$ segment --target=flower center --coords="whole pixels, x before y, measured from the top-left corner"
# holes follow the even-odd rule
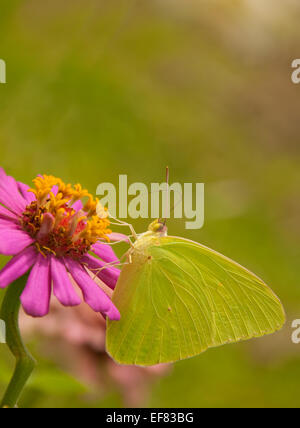
[[[35,188],[29,190],[36,195],[36,200],[27,206],[21,218],[21,224],[23,229],[32,237],[36,240],[36,246],[43,255],[53,254],[58,257],[62,257],[66,256],[74,258],[79,258],[90,250],[91,246],[101,239],[109,240],[107,236],[111,232],[109,229],[110,222],[105,208],[102,209],[103,215],[101,218],[95,214],[100,200],[96,199],[78,184],[73,187],[70,184],[66,185],[61,179],[51,176],[44,175],[34,180]],[[87,197],[88,201],[79,210],[74,204],[80,200]]]

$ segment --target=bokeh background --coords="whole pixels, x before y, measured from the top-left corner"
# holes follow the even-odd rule
[[[52,312],[52,322],[39,329],[38,321],[24,321],[27,342],[40,363],[19,405],[35,407],[103,407],[107,406],[200,407],[287,407],[300,405],[300,346],[291,342],[291,321],[300,317],[300,167],[300,131],[299,127],[300,87],[291,82],[291,60],[299,58],[300,6],[297,0],[70,0],[61,1],[11,0],[0,5],[0,57],[7,62],[7,85],[0,85],[0,165],[21,181],[29,183],[39,173],[55,174],[68,182],[80,182],[93,192],[102,181],[117,183],[119,174],[128,174],[129,182],[162,182],[166,165],[171,168],[171,182],[206,182],[206,221],[203,230],[185,231],[183,221],[169,221],[170,232],[202,242],[247,266],[266,280],[280,297],[287,311],[288,321],[284,330],[269,337],[211,350],[196,358],[154,372],[120,371],[118,367],[112,367],[96,339],[99,332],[94,321],[84,320],[81,325],[75,313],[55,317],[56,307]],[[4,345],[0,345],[0,394],[8,380],[13,367],[13,361]],[[137,231],[144,231],[148,221],[136,220],[132,222]],[[64,329],[57,329],[60,317],[67,317]]]

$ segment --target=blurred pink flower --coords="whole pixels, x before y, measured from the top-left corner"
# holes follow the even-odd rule
[[[73,187],[64,183],[58,178],[51,176],[38,176],[34,181],[33,189],[9,176],[0,167],[0,254],[14,256],[0,272],[0,288],[5,288],[30,270],[29,278],[21,297],[21,302],[26,313],[34,317],[41,317],[47,315],[49,311],[52,283],[54,294],[63,306],[76,306],[81,303],[81,299],[75,290],[74,285],[80,288],[85,302],[95,311],[106,315],[112,320],[120,320],[119,312],[103,289],[104,285],[114,289],[120,272],[114,265],[118,260],[112,249],[101,241],[110,239],[109,221],[104,209],[101,219],[96,214],[98,201],[78,184]],[[102,281],[99,285],[93,280],[96,276]],[[85,205],[80,200],[85,197],[89,198]],[[98,257],[90,256],[90,250]]]
[[[85,306],[64,310],[53,300],[50,315],[37,323],[34,319],[23,316],[21,321],[22,331],[28,338],[39,335],[39,343],[42,347],[42,351],[48,356],[52,354],[52,358],[75,376],[91,386],[97,396],[104,396],[115,387],[119,390],[123,398],[124,405],[130,407],[138,407],[143,406],[147,399],[151,387],[156,380],[170,372],[172,366],[164,364],[146,368],[131,366],[122,366],[115,363],[105,352],[105,322],[103,318],[99,317]]]

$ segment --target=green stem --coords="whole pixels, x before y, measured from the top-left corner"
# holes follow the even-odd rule
[[[6,340],[9,348],[16,359],[15,371],[6,391],[3,399],[0,405],[0,408],[8,407],[9,408],[13,408],[17,406],[17,403],[26,384],[35,367],[36,363],[35,361],[26,348],[21,337],[19,326],[20,297],[25,286],[27,278],[27,276],[24,276],[12,284],[8,288],[1,307],[0,318],[6,323]]]

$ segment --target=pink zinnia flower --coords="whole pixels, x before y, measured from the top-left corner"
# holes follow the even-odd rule
[[[0,272],[0,288],[5,288],[17,279],[30,271],[27,283],[21,297],[21,303],[26,313],[34,317],[40,317],[48,315],[52,288],[53,293],[63,306],[77,306],[82,302],[76,290],[77,285],[81,290],[84,301],[95,311],[106,315],[112,320],[120,320],[120,313],[100,286],[93,280],[96,276],[106,285],[114,289],[119,275],[119,270],[111,264],[118,264],[118,259],[109,245],[103,243],[111,233],[107,216],[104,209],[102,218],[96,215],[98,201],[79,185],[72,186],[64,184],[61,179],[50,176],[40,176],[35,179],[33,189],[9,176],[0,167],[0,254],[14,256]],[[84,205],[81,200],[85,196],[89,201]]]

